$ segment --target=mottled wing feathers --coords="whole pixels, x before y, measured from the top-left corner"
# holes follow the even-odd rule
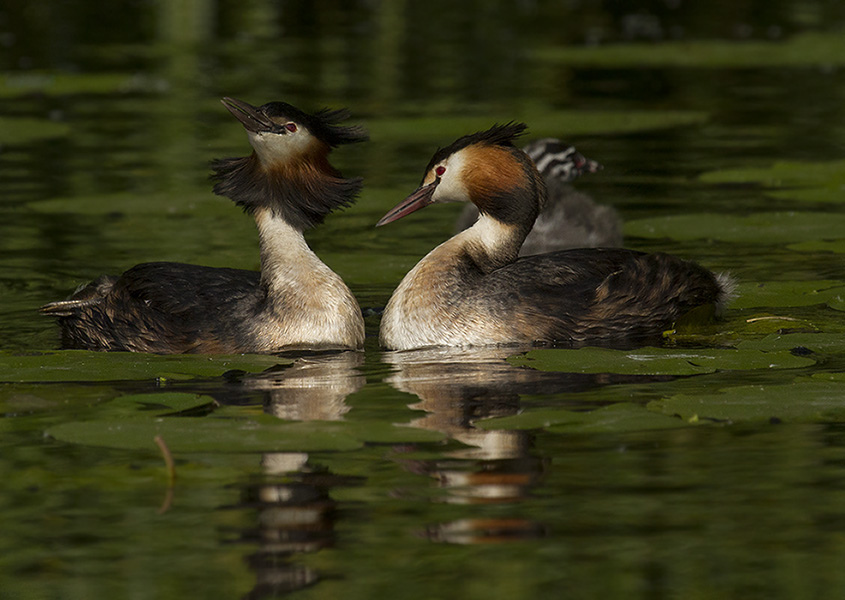
[[[132,268],[113,283],[107,293],[96,302],[80,303],[61,317],[63,347],[116,351],[135,351],[173,353],[192,352],[226,352],[237,346],[239,332],[231,325],[245,322],[253,316],[260,299],[259,273],[230,269],[221,269],[176,263],[145,263]]]
[[[521,258],[514,263],[498,270],[482,279],[477,290],[502,317],[524,323],[525,330],[534,330],[533,338],[542,341],[564,343],[589,339],[621,340],[648,337],[671,327],[676,319],[697,306],[715,304],[719,299],[719,287],[713,274],[694,263],[663,254],[647,254],[621,249],[577,249]]]

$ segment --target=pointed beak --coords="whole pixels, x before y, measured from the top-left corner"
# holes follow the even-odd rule
[[[582,160],[583,160],[583,164],[578,167],[579,174],[594,173],[603,169],[602,165],[596,161],[583,157],[583,155],[579,155]]]
[[[436,187],[440,179],[436,179],[435,181],[427,185],[422,186],[397,205],[386,214],[377,222],[376,227],[384,225],[402,218],[414,212],[427,206],[433,202],[432,196]]]
[[[271,131],[278,132],[279,127],[265,116],[259,109],[245,102],[225,96],[221,101],[224,105],[241,123],[248,131],[256,133],[267,132]]]

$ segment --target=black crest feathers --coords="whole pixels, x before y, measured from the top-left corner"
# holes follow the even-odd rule
[[[260,107],[259,111],[272,118],[284,118],[302,124],[316,137],[325,143],[333,147],[345,144],[364,142],[370,138],[367,132],[362,126],[344,126],[338,124],[349,118],[350,114],[349,110],[345,108],[337,109],[324,108],[312,114],[307,113],[285,102],[270,102]]]
[[[527,124],[512,121],[503,125],[496,124],[487,130],[463,136],[451,144],[436,151],[426,168],[425,173],[451,155],[471,145],[480,143],[484,144],[506,146],[512,146],[514,140],[524,134],[527,129]]]
[[[255,153],[248,157],[223,159],[212,162],[214,193],[228,197],[250,214],[259,209],[266,209],[283,218],[293,227],[304,230],[322,223],[326,215],[338,208],[350,206],[363,185],[360,178],[346,179],[327,161],[330,149],[339,145],[366,141],[369,137],[365,129],[359,126],[343,126],[338,124],[349,117],[348,109],[333,110],[325,108],[311,115],[285,102],[271,102],[256,108],[236,100],[224,99],[224,103],[249,131],[267,134],[292,135],[296,128],[289,133],[285,131],[285,122],[293,122],[308,130],[312,136],[321,142],[309,151],[289,156],[281,155],[277,164],[263,165]]]

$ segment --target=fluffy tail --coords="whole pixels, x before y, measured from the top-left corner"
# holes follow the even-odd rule
[[[716,302],[716,316],[721,315],[730,303],[734,301],[739,295],[737,288],[738,282],[729,273],[717,273],[716,280],[719,287],[719,293]]]
[[[117,279],[116,277],[105,275],[87,284],[80,285],[70,298],[66,300],[51,302],[39,308],[39,313],[53,317],[63,317],[70,316],[89,306],[99,304],[110,291]]]

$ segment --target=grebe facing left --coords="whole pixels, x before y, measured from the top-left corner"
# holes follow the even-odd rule
[[[718,309],[730,298],[732,285],[727,277],[718,276],[696,264],[665,254],[648,254],[622,249],[575,249],[517,258],[521,246],[534,221],[546,194],[543,180],[530,158],[511,144],[524,130],[526,125],[512,123],[460,138],[451,145],[436,152],[425,171],[421,186],[380,220],[378,225],[390,223],[434,202],[471,201],[481,212],[475,224],[432,250],[403,279],[386,305],[380,328],[380,344],[389,349],[403,350],[431,346],[464,346],[543,343],[578,344],[588,343],[631,344],[657,340],[678,318],[695,307],[711,305]]]
[[[254,217],[259,232],[261,272],[164,262],[139,264],[118,277],[103,276],[77,291],[69,300],[50,303],[40,309],[45,314],[59,317],[63,347],[96,350],[165,353],[219,353],[272,352],[289,348],[361,348],[364,342],[364,324],[359,306],[346,284],[309,249],[302,232],[322,222],[333,209],[350,205],[361,187],[361,179],[343,179],[327,160],[332,147],[369,139],[363,128],[337,125],[348,116],[347,110],[323,110],[311,115],[283,102],[273,102],[257,107],[226,97],[223,104],[244,126],[254,153],[247,157],[214,161],[214,193],[228,197]]]

